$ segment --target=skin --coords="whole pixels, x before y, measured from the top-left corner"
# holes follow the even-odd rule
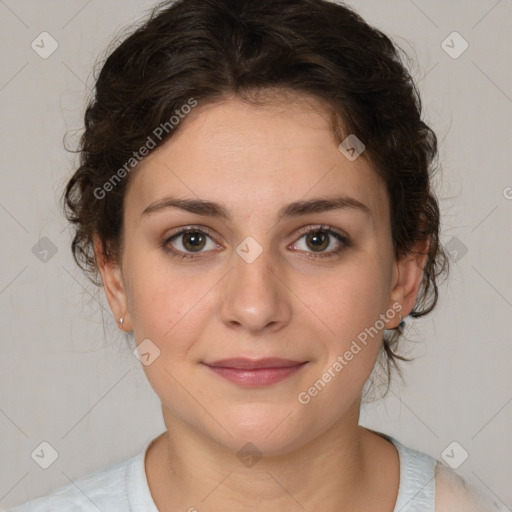
[[[313,385],[362,331],[398,302],[405,318],[415,303],[426,257],[414,253],[395,260],[391,236],[389,205],[384,183],[362,156],[351,162],[342,154],[328,124],[328,112],[314,100],[283,93],[259,107],[232,97],[193,109],[170,140],[147,157],[131,175],[123,209],[123,248],[118,263],[105,257],[96,239],[96,256],[109,304],[116,319],[124,318],[122,329],[133,332],[137,345],[149,338],[161,354],[143,370],[160,400],[167,431],[153,441],[146,454],[146,473],[153,498],[160,511],[196,509],[200,511],[250,510],[264,511],[300,510],[349,511],[370,510],[393,511],[399,486],[399,460],[395,446],[380,436],[358,425],[362,389],[374,366],[382,340],[383,329],[305,406],[296,397]],[[308,362],[301,370],[285,380],[262,388],[243,388],[216,375],[201,363],[231,357],[259,358],[272,356]],[[369,212],[346,208],[277,220],[277,210],[297,200],[328,197],[346,195],[368,206]],[[170,195],[222,203],[233,218],[229,221],[172,208],[141,214],[149,206]],[[166,245],[196,257],[188,260],[173,257],[161,245],[181,229],[191,226],[210,230],[197,253],[183,234]],[[332,252],[342,245],[333,235],[321,250],[298,229],[326,225],[348,236],[350,242],[338,255]],[[250,264],[235,251],[247,236],[254,238],[263,250]],[[247,441],[256,446],[262,457],[249,468],[236,455]],[[398,313],[385,322],[385,328],[394,328],[399,322]]]

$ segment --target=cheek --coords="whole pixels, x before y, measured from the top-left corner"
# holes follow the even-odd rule
[[[184,281],[176,277],[170,282],[160,275],[158,279],[154,280],[146,274],[139,282],[139,284],[135,283],[131,293],[132,316],[135,339],[139,341],[145,338],[154,339],[157,344],[164,346],[172,342],[174,347],[179,348],[178,333],[183,329],[185,324],[190,328],[193,323],[189,321],[194,317],[194,305],[200,297],[196,299],[189,282],[186,286]]]
[[[182,294],[177,292],[180,287],[178,282],[170,282],[161,264],[157,263],[142,251],[131,250],[128,246],[124,258],[124,271],[129,277],[126,284],[127,294],[127,302],[133,326],[134,337],[137,343],[146,338],[158,340],[165,331],[165,325],[169,330],[173,323],[173,317],[179,314],[178,310],[183,308],[183,298]]]
[[[146,339],[153,341],[161,351],[160,360],[172,366],[185,359],[205,328],[205,324],[211,316],[211,300],[208,292],[213,289],[218,277],[201,274],[197,271],[189,271],[185,268],[177,268],[177,264],[170,264],[159,256],[149,257],[143,250],[126,258],[127,271],[131,277],[128,291],[130,312],[132,320],[134,336],[137,344]]]
[[[296,283],[297,295],[304,298],[304,302],[312,312],[316,313],[324,331],[328,332],[343,344],[352,339],[364,329],[373,325],[386,308],[389,296],[389,288],[379,265],[375,260],[361,258],[357,264],[348,265],[315,280],[302,279]]]
[[[322,353],[314,370],[297,395],[298,401],[305,406],[305,414],[311,417],[324,417],[325,421],[336,421],[359,397],[366,381],[374,368],[382,342],[382,319],[377,326],[381,314],[386,310],[386,298],[376,282],[378,275],[377,268],[365,266],[357,269],[353,268],[351,272],[326,281],[329,287],[328,294],[320,290],[308,297],[308,301],[313,311],[318,312],[321,321],[317,325],[329,326],[329,330],[322,326],[322,335],[317,338]]]

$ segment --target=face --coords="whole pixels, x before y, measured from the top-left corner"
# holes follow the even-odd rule
[[[236,451],[249,440],[264,454],[280,454],[300,447],[350,417],[357,419],[361,390],[374,365],[380,347],[384,328],[393,328],[399,323],[398,310],[405,316],[414,303],[422,266],[412,258],[395,261],[391,236],[389,206],[384,183],[362,156],[351,161],[341,152],[329,128],[327,113],[318,104],[287,100],[257,107],[232,98],[192,110],[175,136],[151,154],[131,176],[124,204],[124,243],[120,264],[105,262],[100,268],[110,306],[118,319],[122,315],[149,363],[142,368],[161,401],[167,427],[179,424]],[[232,369],[238,363],[222,363],[215,370],[211,365],[232,357],[249,359],[280,358],[294,363],[273,362],[278,369]],[[172,200],[196,200],[194,205],[179,207]],[[337,201],[337,208],[327,202],[312,204],[317,200]]]

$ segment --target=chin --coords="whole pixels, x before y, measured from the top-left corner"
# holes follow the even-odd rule
[[[297,421],[297,416],[291,406],[287,408],[280,404],[249,404],[241,407],[236,411],[222,414],[223,420],[222,424],[232,437],[223,430],[221,432],[222,439],[216,439],[221,443],[236,453],[238,457],[243,456],[243,452],[249,452],[253,451],[260,456],[276,456],[286,454],[302,446],[313,438],[312,429],[304,419]]]

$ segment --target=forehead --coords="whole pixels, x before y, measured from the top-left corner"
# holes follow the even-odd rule
[[[276,212],[284,204],[311,197],[341,194],[355,198],[368,206],[374,215],[387,216],[387,196],[384,183],[365,158],[360,157],[351,162],[339,149],[329,123],[329,112],[318,102],[302,99],[271,102],[256,106],[237,98],[230,98],[219,102],[197,107],[181,121],[180,129],[166,142],[146,158],[132,174],[125,208],[140,213],[151,203],[169,195],[208,200],[228,204],[234,215],[245,218],[257,212]]]

